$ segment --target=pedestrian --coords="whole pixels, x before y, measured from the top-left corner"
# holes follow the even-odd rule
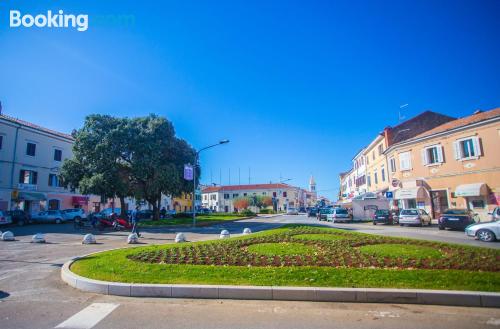
[[[139,206],[136,206],[136,207],[132,212],[131,216],[133,228],[132,226],[132,233],[136,233],[138,237],[142,237],[141,236],[138,229],[139,218],[138,217]]]
[[[160,210],[160,215],[162,219],[166,218],[166,211],[165,207],[162,207],[161,212]]]

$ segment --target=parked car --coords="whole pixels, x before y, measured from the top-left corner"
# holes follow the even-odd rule
[[[298,215],[299,213],[297,209],[293,207],[288,207],[290,208],[287,208],[286,214],[289,215]]]
[[[397,212],[386,209],[380,209],[376,210],[373,216],[373,225],[382,224],[386,224],[391,225],[400,223],[399,222],[399,217]]]
[[[307,211],[305,207],[300,207],[298,211],[300,212],[298,213],[307,213]]]
[[[152,219],[153,217],[153,211],[148,209],[143,209],[145,210],[139,210],[137,213],[137,217],[140,219]],[[120,212],[117,213],[120,214]]]
[[[497,207],[490,213],[487,214],[490,216],[491,221],[495,221],[500,220],[500,207]]]
[[[327,218],[327,215],[331,213],[332,212],[332,208],[320,208],[317,214],[317,219],[320,221],[325,220],[326,222]]]
[[[476,222],[477,215],[473,211],[466,209],[446,209],[441,215],[438,221],[438,225],[440,230],[444,230],[446,228],[462,230],[465,230],[466,227]]]
[[[0,211],[0,225],[5,225],[10,224],[12,223],[12,219],[10,215],[5,211]]]
[[[33,221],[37,222],[38,223],[44,223],[53,222],[57,224],[63,223],[63,222],[67,221],[62,211],[56,210],[48,210],[50,211],[45,211],[37,213],[37,214],[32,217]]]
[[[318,208],[309,208],[308,212],[307,213],[308,217],[315,217],[317,216]]]
[[[426,224],[431,227],[431,217],[422,209],[403,209],[400,213],[399,219],[399,223],[401,226],[406,225],[415,225],[422,226]]]
[[[7,214],[11,217],[12,223],[21,226],[32,222],[31,216],[26,212],[22,210],[18,209],[16,210],[8,211]]]
[[[337,222],[349,222],[351,219],[348,210],[344,208],[331,208],[329,214],[328,212],[326,221]]]
[[[63,214],[66,220],[78,220],[85,219],[88,217],[87,216],[84,210],[80,208],[75,208],[73,209],[66,209],[62,211]]]
[[[500,219],[490,222],[482,223],[472,224],[465,228],[465,232],[467,236],[475,237],[475,238],[485,242],[492,242],[496,240],[500,239]]]

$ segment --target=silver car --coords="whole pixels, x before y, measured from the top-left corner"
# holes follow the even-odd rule
[[[421,226],[426,225],[431,226],[431,217],[422,209],[403,209],[400,213],[399,220],[400,226],[407,225],[416,225]]]
[[[465,228],[465,232],[467,236],[475,237],[475,238],[485,242],[492,242],[496,240],[500,239],[500,217],[494,221],[485,223],[472,224]]]
[[[87,216],[84,210],[80,208],[75,208],[73,209],[66,209],[62,211],[63,215],[64,215],[65,219],[70,220],[76,220],[85,219],[88,217]]]
[[[66,221],[66,219],[64,215],[61,211],[57,210],[48,210],[50,211],[46,211],[40,212],[32,217],[33,221],[40,223],[54,223],[58,224],[62,223]]]
[[[350,221],[350,216],[348,210],[344,208],[333,208],[330,213],[327,214],[327,221],[330,221],[334,223],[337,222],[346,222]]]

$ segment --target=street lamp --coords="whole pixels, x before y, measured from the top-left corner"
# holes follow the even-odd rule
[[[229,140],[225,139],[220,141],[216,144],[210,145],[202,148],[195,152],[195,156],[193,170],[193,194],[192,201],[193,221],[193,227],[197,226],[196,225],[196,213],[195,206],[196,200],[195,202],[196,192],[196,167],[198,162],[199,154],[203,151],[210,148],[220,145],[229,143]]]

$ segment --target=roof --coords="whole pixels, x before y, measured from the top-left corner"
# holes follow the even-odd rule
[[[217,186],[209,187],[202,190],[202,193],[207,193],[223,191],[249,190],[270,189],[278,189],[293,188],[293,186],[287,184],[279,183],[272,183],[270,184],[261,184],[239,185],[235,185]]]
[[[50,134],[67,139],[74,141],[74,139],[71,135],[59,132],[46,128],[40,126],[26,121],[3,114],[0,114],[0,119],[3,119],[23,126],[41,131]]]
[[[399,124],[393,127],[389,128],[390,133],[389,134],[388,146],[410,139],[420,134],[435,128],[436,127],[451,121],[456,120],[456,118],[431,111],[427,110],[414,117]]]
[[[462,118],[451,121],[443,124],[416,136],[412,140],[444,132],[476,123],[497,117],[500,117],[500,108],[496,108],[491,110],[482,112],[478,112],[472,115]]]

